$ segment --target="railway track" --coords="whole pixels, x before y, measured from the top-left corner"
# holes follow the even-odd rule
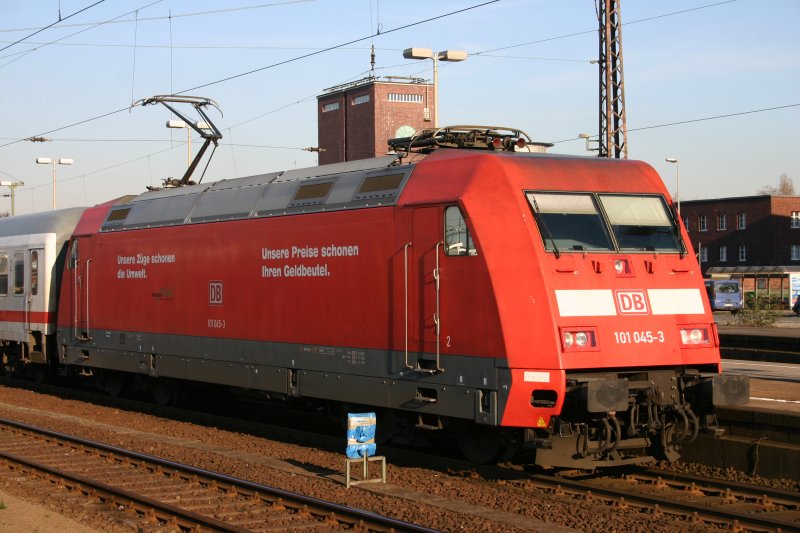
[[[628,469],[624,478],[616,475],[561,472],[558,476],[550,476],[522,464],[495,466],[479,466],[447,456],[439,456],[412,450],[383,446],[384,452],[391,455],[393,464],[413,466],[443,471],[472,480],[500,480],[523,491],[536,490],[537,494],[526,498],[538,498],[543,494],[557,495],[558,499],[570,498],[578,502],[591,501],[592,505],[610,509],[612,517],[616,509],[624,509],[627,514],[662,515],[682,526],[695,523],[713,528],[721,527],[734,531],[800,531],[799,500],[798,492],[778,491],[761,486],[753,487],[705,478],[694,478],[660,470]],[[163,415],[207,425],[256,434],[280,435],[282,439],[298,442],[312,440],[309,432],[286,426],[278,427],[251,420],[235,420],[217,415],[174,408],[163,408],[130,400],[125,401],[147,412],[147,406]],[[342,443],[340,437],[324,435],[314,431],[313,445],[334,448]],[[115,404],[119,399],[100,397]]]
[[[0,461],[4,467],[50,483],[57,490],[65,490],[79,498],[98,501],[127,516],[122,519],[145,525],[161,524],[184,531],[218,531],[231,532],[283,530],[329,531],[354,529],[360,531],[409,531],[428,532],[433,530],[424,527],[360,510],[138,453],[0,418]]]
[[[569,492],[584,499],[601,498],[614,507],[621,508],[629,506],[638,507],[651,513],[669,515],[688,523],[705,523],[733,531],[771,532],[780,531],[800,531],[800,493],[744,484],[736,482],[683,474],[675,474],[658,470],[632,469],[621,475],[582,474],[575,477],[544,475],[531,475],[530,482],[547,484],[557,491]]]

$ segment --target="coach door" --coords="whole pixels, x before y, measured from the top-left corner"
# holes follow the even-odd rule
[[[27,266],[25,276],[27,279],[23,289],[25,292],[25,319],[27,331],[37,330],[45,330],[47,325],[47,319],[44,307],[44,291],[40,289],[40,267],[44,260],[44,251],[41,247],[27,250]]]
[[[440,264],[443,245],[439,207],[425,207],[415,209],[413,216],[412,276],[411,323],[415,345],[420,347],[422,352],[435,354],[435,360],[418,360],[417,369],[434,372],[441,371],[439,358],[440,352],[441,312],[440,297]]]

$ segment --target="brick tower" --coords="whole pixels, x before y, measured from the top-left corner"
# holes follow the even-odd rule
[[[387,77],[384,81],[374,77],[369,77],[354,82],[329,88],[318,98],[318,128],[319,164],[326,164],[382,156],[388,151],[387,142],[389,138],[408,136],[416,130],[433,127],[433,87],[420,78]]]

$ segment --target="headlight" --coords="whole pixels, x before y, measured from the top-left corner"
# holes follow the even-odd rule
[[[683,326],[680,330],[680,334],[681,344],[685,347],[698,347],[711,345],[711,337],[707,326]]]
[[[578,346],[582,347],[587,345],[589,339],[587,333],[582,331],[581,332],[577,332],[575,335],[575,342]]]
[[[563,351],[595,351],[599,350],[597,339],[596,328],[592,327],[572,327],[561,329],[561,338]]]
[[[570,332],[565,332],[563,336],[564,342],[564,347],[566,348],[571,348],[574,342],[574,337],[572,333]]]

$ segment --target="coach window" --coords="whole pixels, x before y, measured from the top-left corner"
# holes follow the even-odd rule
[[[14,253],[14,295],[24,295],[24,255],[21,253]]]
[[[477,255],[477,251],[459,207],[455,206],[446,207],[445,214],[445,233],[444,237],[445,247],[445,254],[449,256]]]
[[[8,258],[7,254],[0,254],[0,296],[8,296]]]
[[[38,251],[32,250],[30,254],[31,260],[30,270],[31,274],[31,295],[38,295]]]

